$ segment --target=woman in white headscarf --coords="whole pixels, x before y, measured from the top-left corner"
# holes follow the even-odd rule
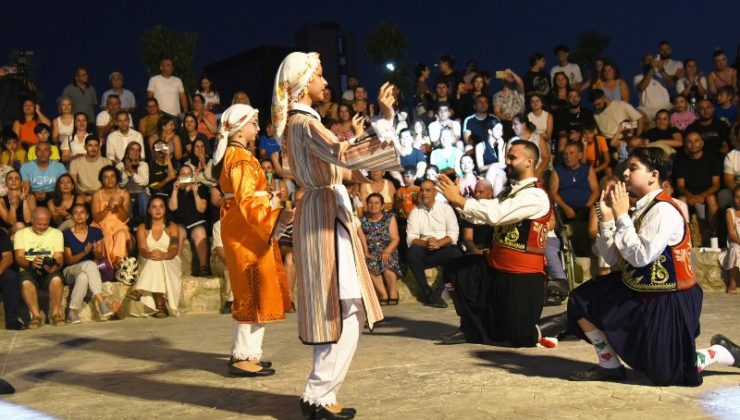
[[[290,307],[287,282],[278,247],[273,245],[272,237],[273,229],[280,215],[280,209],[273,210],[267,190],[267,181],[257,158],[247,149],[247,145],[254,142],[259,130],[257,115],[258,111],[247,105],[237,104],[228,108],[221,117],[220,141],[214,158],[220,171],[219,183],[224,195],[220,216],[221,224],[221,234],[229,277],[234,297],[232,315],[234,320],[232,357],[229,363],[229,374],[237,376],[267,376],[275,373],[270,363],[261,361],[265,323],[284,319],[285,310]]]
[[[306,192],[296,209],[293,244],[298,292],[299,338],[306,344],[314,345],[314,363],[300,402],[304,416],[324,418],[353,418],[355,409],[342,408],[337,402],[336,394],[348,371],[365,317],[371,329],[376,321],[382,320],[382,313],[365,262],[363,248],[354,226],[350,199],[342,182],[344,178],[357,182],[370,182],[358,170],[400,170],[395,134],[392,125],[393,86],[386,84],[381,88],[378,100],[383,116],[372,123],[377,136],[356,141],[362,134],[362,118],[353,119],[355,138],[342,142],[321,124],[320,117],[311,107],[312,102],[321,100],[326,84],[318,54],[294,52],[286,57],[277,73],[273,99],[273,124],[287,160],[286,168]]]

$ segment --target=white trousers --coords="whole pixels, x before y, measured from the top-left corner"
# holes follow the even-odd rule
[[[260,360],[262,356],[262,345],[265,328],[264,324],[246,323],[240,323],[234,320],[233,323],[233,335],[232,356],[238,360],[244,360],[253,359]]]
[[[86,260],[65,268],[62,273],[67,280],[67,284],[74,284],[69,299],[69,309],[78,310],[82,304],[89,288],[93,296],[102,293],[102,282],[99,270],[97,265],[94,261]]]
[[[343,319],[341,336],[337,343],[313,346],[313,368],[310,374],[302,396],[303,400],[315,405],[327,406],[336,403],[336,395],[348,372],[350,364],[354,355],[365,318],[361,299],[341,299]]]

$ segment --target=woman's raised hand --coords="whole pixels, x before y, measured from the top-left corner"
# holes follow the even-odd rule
[[[380,113],[387,119],[391,119],[394,115],[393,106],[396,100],[393,94],[395,87],[389,82],[385,82],[380,88],[377,101],[380,109]]]

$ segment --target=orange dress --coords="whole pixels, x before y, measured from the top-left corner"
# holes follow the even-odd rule
[[[280,209],[273,209],[267,191],[267,180],[258,161],[249,151],[242,147],[230,145],[226,150],[223,160],[223,167],[219,179],[220,186],[225,195],[220,215],[221,223],[221,232],[225,256],[234,298],[232,309],[233,318],[239,322],[252,323],[262,323],[284,319],[286,310],[290,307],[287,280],[280,255],[279,247],[271,242],[271,233],[280,213]]]

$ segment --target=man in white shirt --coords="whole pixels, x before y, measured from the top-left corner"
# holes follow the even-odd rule
[[[452,120],[451,117],[450,107],[449,103],[443,102],[438,104],[437,113],[437,119],[429,124],[428,129],[430,139],[433,145],[437,146],[440,144],[442,128],[450,128],[455,136],[454,144],[461,139],[462,132],[460,122],[456,120]]]
[[[461,332],[442,338],[442,344],[456,344],[464,342],[477,342],[487,344],[504,341],[516,347],[534,347],[542,338],[537,323],[540,319],[545,297],[545,245],[551,213],[551,205],[547,194],[535,176],[535,166],[539,159],[539,150],[534,143],[524,140],[514,140],[509,148],[506,159],[507,171],[510,176],[510,186],[495,199],[467,199],[460,194],[459,187],[445,175],[439,175],[439,190],[460,213],[463,218],[473,223],[483,223],[494,227],[493,241],[490,252],[486,254],[486,258],[475,261],[461,259],[448,264],[444,271],[444,282],[452,284],[455,290],[454,299],[457,313],[461,316]]]
[[[96,115],[96,126],[98,138],[104,143],[109,133],[115,129],[116,117],[117,113],[121,110],[121,105],[120,98],[116,95],[109,95],[106,100],[106,108]]]
[[[147,89],[147,97],[152,97],[156,98],[162,111],[172,116],[176,117],[182,112],[188,112],[188,103],[183,84],[180,78],[173,76],[174,69],[172,59],[165,58],[160,61],[160,68],[161,74],[150,78]]]
[[[662,40],[659,45],[659,49],[660,65],[665,71],[674,81],[682,77],[684,73],[683,64],[681,61],[671,59],[672,53],[672,45],[666,40]]]
[[[610,140],[621,131],[620,124],[626,121],[636,122],[637,126],[635,135],[641,134],[644,128],[644,116],[628,103],[620,100],[611,100],[605,96],[604,90],[596,89],[590,94],[590,99],[594,106],[594,119],[598,127],[600,133]]]
[[[429,306],[443,308],[448,306],[440,296],[445,282],[439,281],[435,291],[430,287],[424,271],[429,268],[440,266],[453,259],[463,255],[457,246],[459,227],[454,211],[449,205],[436,200],[437,193],[435,183],[428,179],[421,182],[420,186],[421,204],[417,205],[409,214],[407,228],[407,263],[417,282],[424,303]]]
[[[643,67],[644,72],[635,76],[633,82],[636,90],[640,96],[638,110],[644,113],[649,120],[653,120],[657,112],[662,109],[671,109],[672,105],[669,90],[674,90],[675,87],[673,78],[669,75],[663,67],[663,63],[658,57],[648,53],[644,55],[641,63]]]
[[[106,144],[106,156],[116,164],[122,161],[125,156],[125,150],[129,143],[134,142],[139,143],[141,149],[142,159],[145,159],[145,149],[142,135],[137,131],[130,127],[130,117],[126,111],[121,110],[116,114],[116,118],[118,129],[109,134]]]
[[[553,51],[557,59],[558,65],[552,67],[550,72],[551,82],[554,86],[554,75],[559,72],[563,72],[568,78],[571,87],[580,90],[580,87],[583,80],[581,70],[578,64],[568,62],[569,56],[569,47],[563,44],[560,44],[555,47]]]
[[[725,187],[718,192],[718,208],[723,209],[728,207],[732,204],[733,196],[733,191],[736,186],[740,184],[740,139],[735,141],[735,148],[727,154],[724,160],[722,186]]]

